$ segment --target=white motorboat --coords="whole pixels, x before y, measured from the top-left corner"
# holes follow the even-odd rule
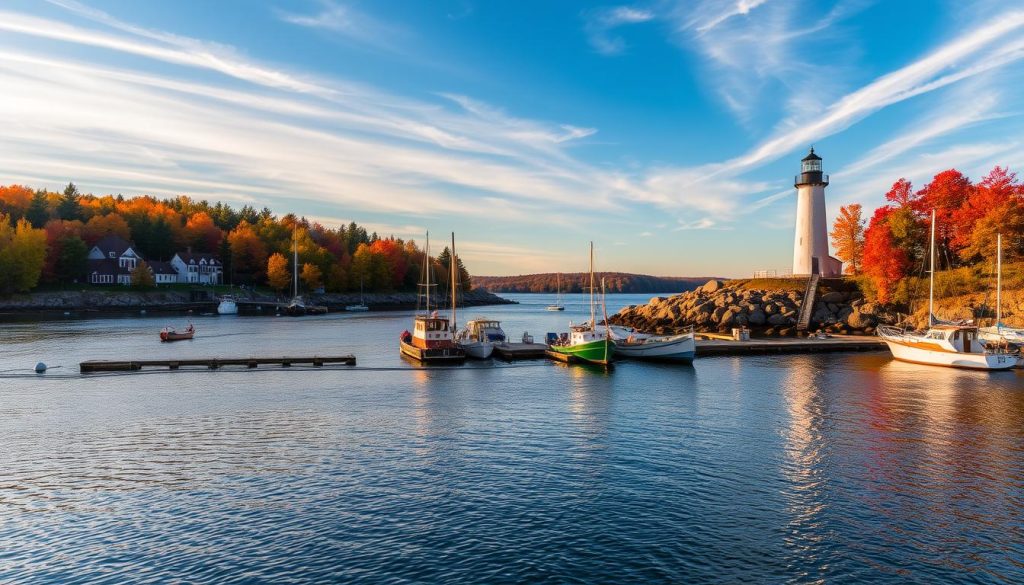
[[[506,334],[502,329],[499,321],[483,318],[476,318],[467,322],[466,326],[457,333],[456,338],[457,345],[463,349],[468,357],[479,359],[486,359],[492,356],[495,346],[506,342]]]
[[[217,309],[217,313],[221,315],[230,315],[238,313],[238,306],[235,297],[231,295],[223,295],[220,299]]]
[[[557,290],[555,303],[548,305],[546,308],[547,311],[564,311],[565,309],[562,299],[560,287],[560,273],[558,273],[556,282]]]
[[[616,353],[625,358],[691,363],[695,356],[695,337],[693,329],[685,333],[673,335],[655,335],[642,333],[630,328],[618,326],[610,326],[610,332],[616,346]]]
[[[923,332],[912,332],[889,326],[880,326],[877,333],[886,343],[895,359],[912,363],[982,370],[1005,370],[1016,366],[1019,352],[992,344],[986,345],[978,339],[978,328],[971,324],[939,323],[934,315],[935,233],[935,211],[932,215],[930,257],[929,328]]]

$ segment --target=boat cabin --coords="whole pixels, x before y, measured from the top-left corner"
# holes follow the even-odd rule
[[[415,318],[411,342],[414,346],[425,349],[444,348],[453,346],[453,335],[449,325],[449,319],[445,317],[420,315]]]
[[[487,341],[500,343],[506,341],[506,334],[502,329],[499,321],[486,319],[473,319],[467,323],[465,335],[467,340],[472,341]]]
[[[976,353],[981,352],[985,349],[978,339],[978,329],[974,327],[954,326],[933,326],[925,335],[923,339],[946,347],[959,353]]]

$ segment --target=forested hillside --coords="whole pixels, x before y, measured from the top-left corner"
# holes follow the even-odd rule
[[[603,277],[608,293],[675,293],[693,290],[708,281],[710,277],[665,277],[615,272],[596,273],[595,279],[599,286]],[[559,275],[554,273],[511,276],[473,276],[473,284],[475,288],[481,288],[497,293],[556,293]],[[568,273],[560,275],[562,293],[577,293],[585,291],[589,285],[589,273]]]

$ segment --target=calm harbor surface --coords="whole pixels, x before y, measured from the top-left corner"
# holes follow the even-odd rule
[[[638,582],[1018,583],[1024,581],[1024,372],[978,373],[893,362],[886,352],[701,358],[691,367],[621,362],[611,371],[545,362],[471,362],[456,368],[419,368],[399,358],[396,344],[412,313],[390,312],[309,317],[195,317],[196,340],[162,345],[156,334],[165,325],[184,327],[186,319],[166,316],[0,323],[0,583],[253,582]],[[76,364],[87,359],[270,356],[355,353],[359,367],[159,372],[81,377]],[[500,318],[509,337],[565,330],[568,319],[584,320],[584,299],[569,297],[565,314],[543,311],[554,295],[507,295],[523,304],[471,309],[459,315]],[[610,295],[609,313],[652,295]],[[39,360],[55,369],[38,378],[27,371]]]

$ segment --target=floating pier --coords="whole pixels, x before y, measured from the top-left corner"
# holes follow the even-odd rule
[[[494,354],[503,359],[510,361],[528,359],[539,359],[545,357],[545,353],[547,348],[545,344],[533,343],[508,343],[503,345],[496,345],[494,349]]]
[[[715,338],[709,339],[699,339],[700,333],[696,345],[696,357],[728,355],[746,355],[847,352],[858,351],[874,351],[883,350],[887,347],[884,341],[878,337],[868,336],[838,335],[823,339],[811,338],[801,338],[755,339],[747,341],[738,341]]]
[[[356,358],[352,355],[342,356],[284,357],[267,358],[263,357],[233,358],[202,358],[180,359],[106,361],[98,360],[80,362],[80,373],[129,371],[135,371],[147,368],[166,368],[172,370],[197,367],[211,369],[218,369],[228,366],[239,366],[254,369],[261,365],[276,365],[282,367],[289,367],[295,365],[309,365],[317,367],[328,365],[339,365],[356,366]]]

